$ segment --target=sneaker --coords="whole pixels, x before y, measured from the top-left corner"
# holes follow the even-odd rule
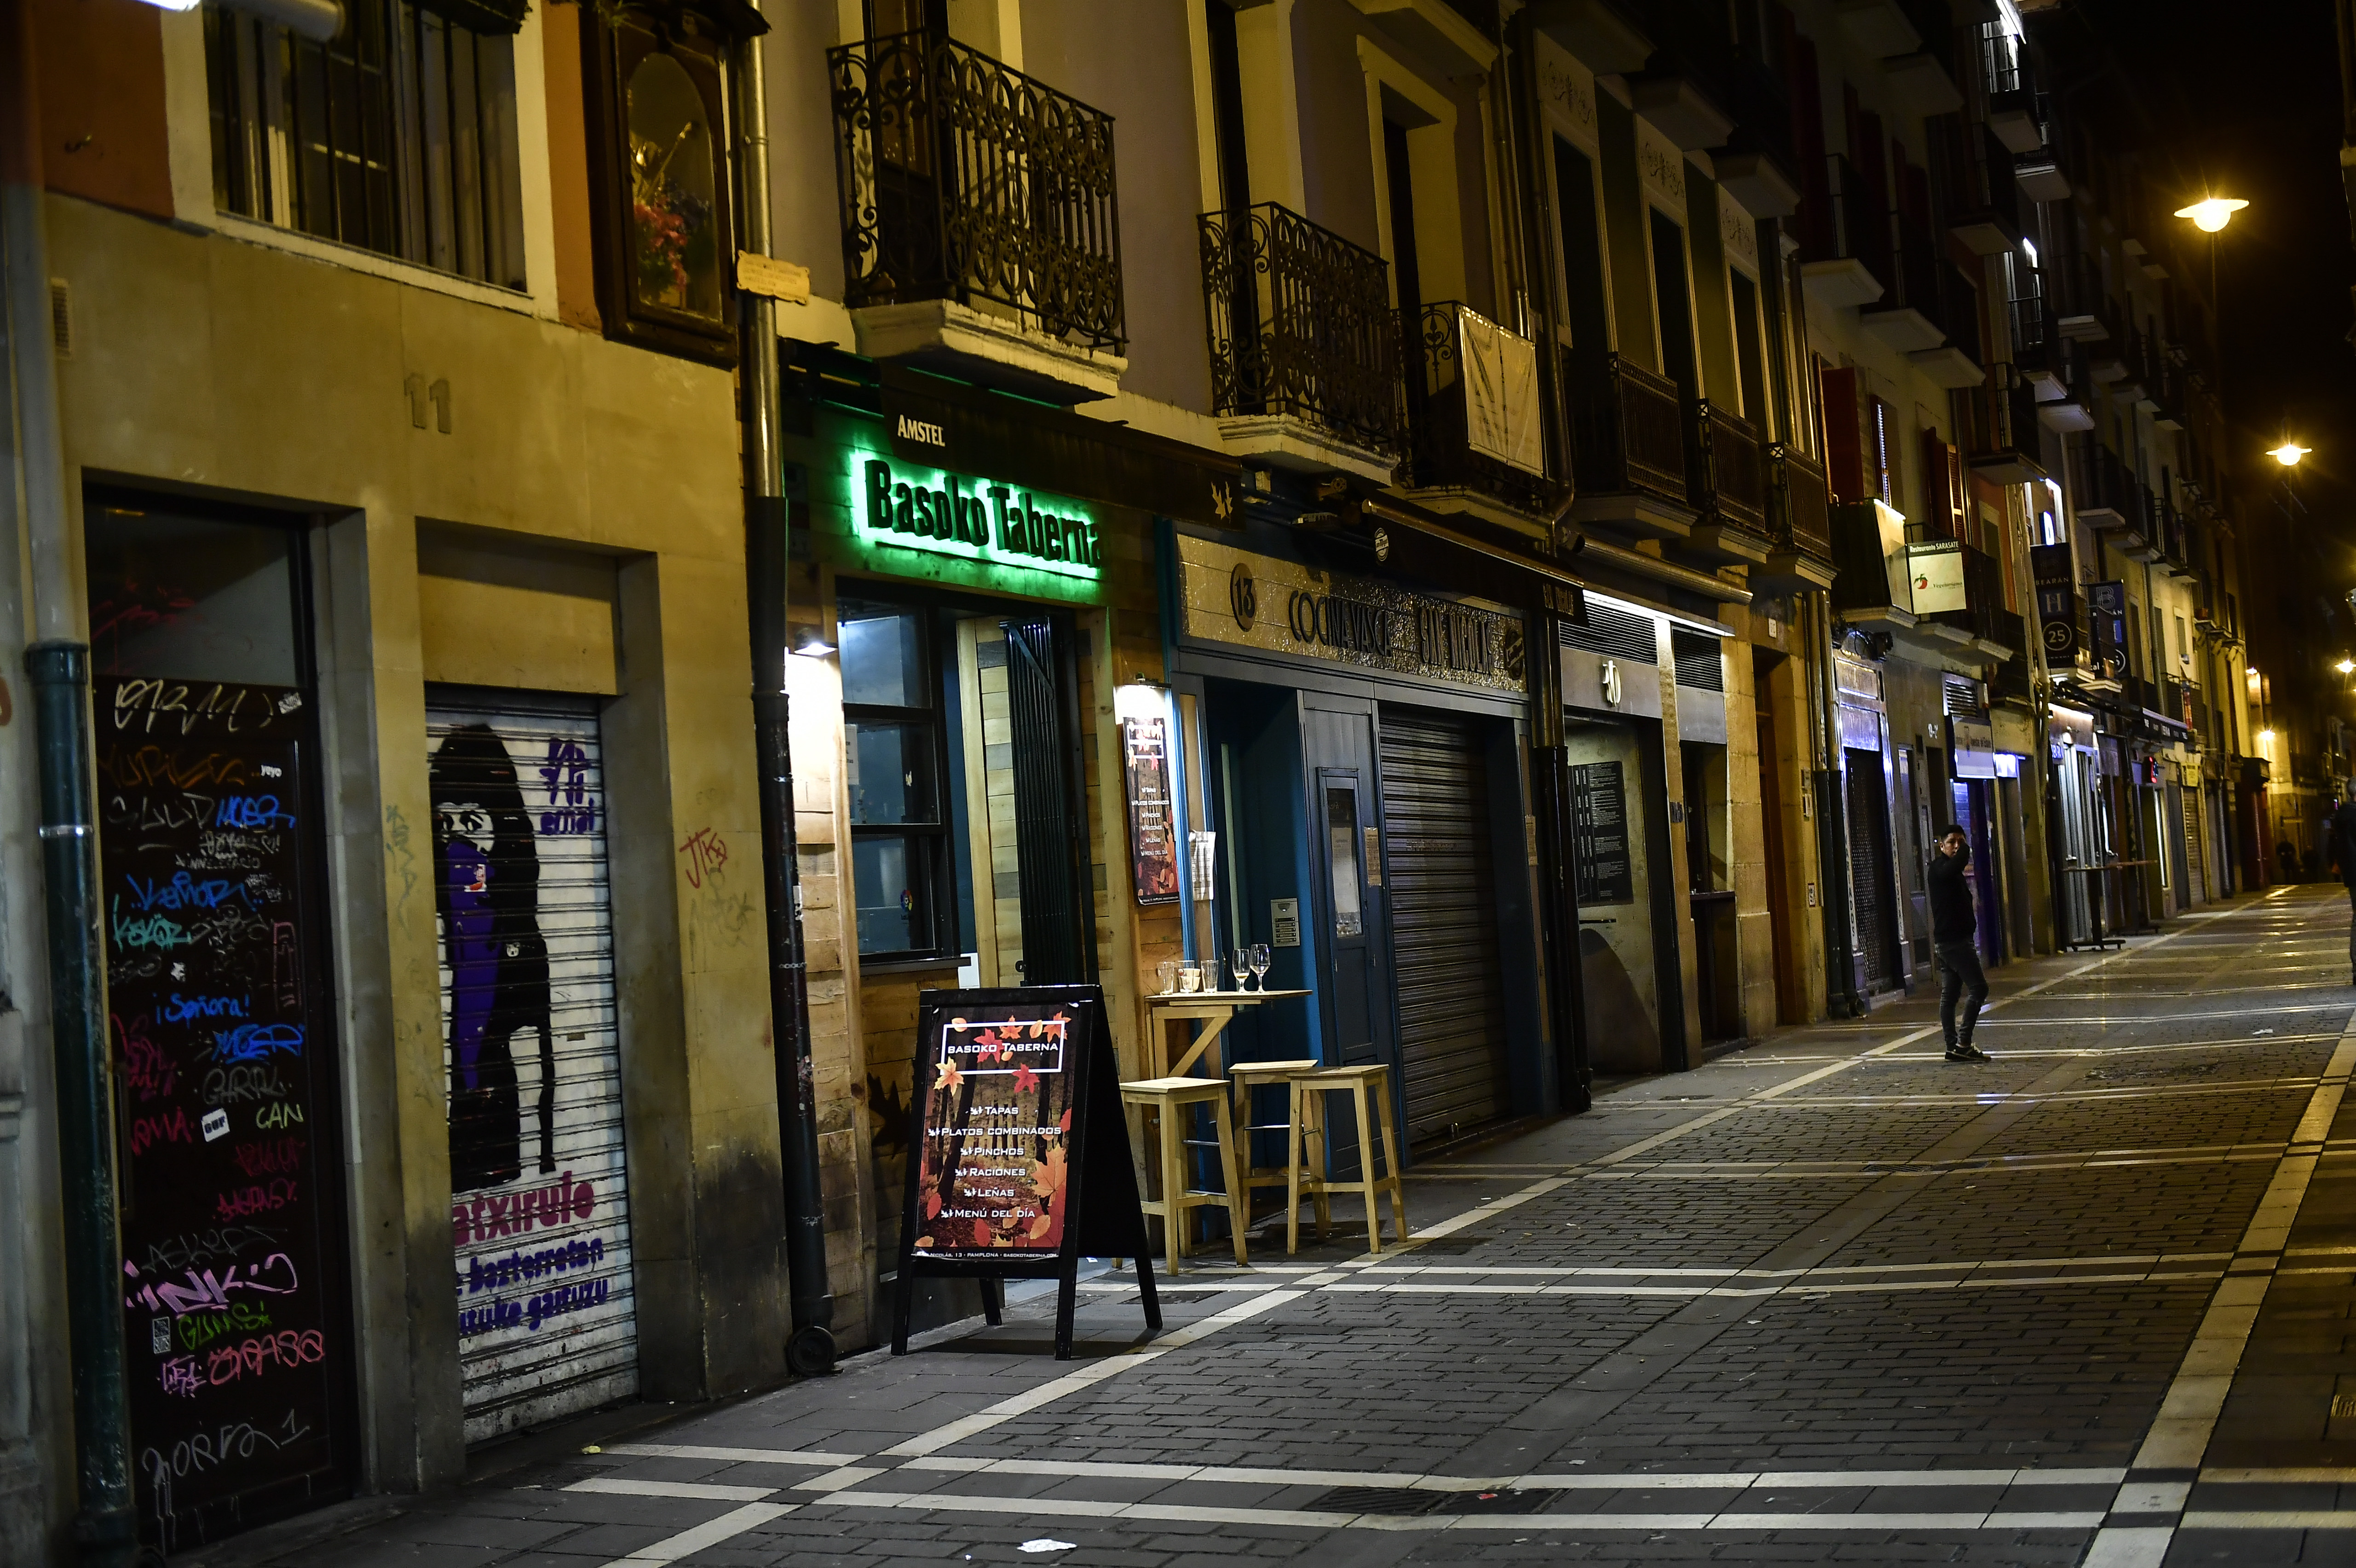
[[[1985,1062],[1993,1059],[1968,1042],[1946,1049],[1944,1059],[1949,1061],[1968,1062]]]

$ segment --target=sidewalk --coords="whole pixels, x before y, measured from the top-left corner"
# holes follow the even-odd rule
[[[1132,1281],[1111,1275],[1084,1287],[1076,1362],[1052,1360],[1052,1296],[1013,1305],[1002,1328],[957,1325],[909,1357],[855,1357],[841,1374],[628,1431],[643,1406],[513,1446],[514,1465],[450,1495],[348,1505],[333,1537],[304,1520],[175,1559],[217,1565],[1032,1563],[1179,1565],[1287,1557],[1311,1562],[1922,1560],[1998,1563],[2297,1561],[2356,1546],[2336,1479],[2281,1480],[2282,1468],[2356,1464],[2356,1377],[2343,1328],[2356,1296],[2356,1129],[2334,1122],[2351,1058],[2344,901],[2291,888],[2201,912],[2118,953],[2031,960],[1995,971],[1979,1067],[1941,1061],[1933,997],[1915,997],[1864,1019],[1784,1031],[1686,1073],[1620,1086],[1592,1111],[1419,1168],[1408,1182],[1414,1244],[1366,1253],[1362,1221],[1292,1259],[1263,1225],[1249,1270],[1194,1265],[1162,1285],[1166,1332],[1145,1339]],[[2161,1437],[2200,1452],[2211,1466],[2274,1467],[2255,1480],[2151,1464]],[[2290,1256],[2250,1243],[2298,1214]]]

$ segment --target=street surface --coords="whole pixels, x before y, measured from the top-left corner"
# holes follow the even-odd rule
[[[369,1499],[177,1559],[211,1564],[444,1565],[1051,1563],[1173,1568],[1262,1559],[1328,1565],[1494,1562],[1917,1562],[2139,1564],[2356,1563],[2356,1360],[2346,1343],[2356,1284],[2356,1114],[2341,1103],[2356,1050],[2345,894],[2329,886],[2289,888],[2204,911],[2119,952],[2017,963],[1994,972],[1982,1066],[1943,1062],[1932,995],[1854,1021],[1784,1032],[1686,1074],[1623,1086],[1587,1115],[1418,1169],[1408,1184],[1418,1243],[1366,1255],[1362,1220],[1295,1259],[1264,1225],[1247,1272],[1206,1255],[1163,1288],[1168,1331],[1144,1341],[1133,1286],[1108,1275],[1087,1287],[1076,1362],[1051,1360],[1052,1296],[1020,1304],[1001,1329],[949,1328],[911,1357],[862,1356],[839,1376],[656,1424],[644,1409],[489,1452],[467,1488],[421,1499]]]

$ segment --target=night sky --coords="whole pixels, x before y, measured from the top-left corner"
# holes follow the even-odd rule
[[[2338,42],[2331,0],[2064,0],[2062,12],[2032,17],[2032,32],[2072,29],[2082,41],[2091,30],[2138,82],[2150,120],[2140,134],[2181,181],[2185,203],[2213,192],[2251,201],[2222,234],[2220,254],[2227,412],[2235,428],[2235,459],[2244,497],[2276,475],[2265,453],[2285,431],[2314,450],[2300,467],[2301,487],[2315,522],[2340,538],[2320,553],[2341,572],[2333,598],[2356,586],[2356,350],[2349,344],[2356,257],[2338,165],[2342,114]]]

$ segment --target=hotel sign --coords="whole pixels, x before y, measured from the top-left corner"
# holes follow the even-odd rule
[[[1511,612],[1415,593],[1383,581],[1328,572],[1182,535],[1177,541],[1182,570],[1183,632],[1193,638],[1500,691],[1521,692],[1526,684],[1524,621]]]

